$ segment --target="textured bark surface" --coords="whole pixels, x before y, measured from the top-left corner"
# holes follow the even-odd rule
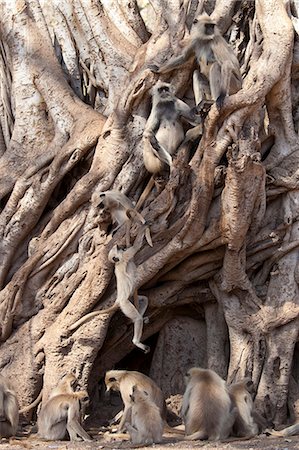
[[[298,115],[298,4],[294,1],[270,0],[243,1],[227,0],[207,1],[153,0],[140,12],[136,1],[50,0],[1,0],[0,33],[0,329],[0,372],[17,380],[16,386],[21,406],[25,406],[36,397],[43,385],[44,398],[62,376],[74,368],[82,386],[88,387],[96,404],[98,397],[98,383],[108,368],[130,368],[152,374],[170,396],[182,391],[184,371],[188,365],[200,364],[213,369],[230,382],[246,375],[253,378],[257,408],[274,425],[299,418],[298,327],[299,300],[298,291],[299,274]],[[110,221],[102,217],[90,201],[93,190],[119,189],[136,202],[150,179],[143,165],[141,137],[150,109],[150,90],[159,77],[148,69],[149,64],[160,64],[179,52],[195,15],[205,9],[212,15],[238,55],[243,76],[243,89],[226,99],[220,111],[213,105],[204,123],[204,133],[196,142],[181,146],[176,155],[170,176],[159,191],[153,190],[141,211],[151,229],[153,248],[145,244],[136,256],[137,274],[136,287],[149,298],[149,324],[145,325],[142,341],[151,345],[151,353],[146,356],[132,345],[132,324],[119,311],[112,315],[96,316],[71,332],[68,328],[87,313],[112,305],[116,296],[114,270],[107,257],[110,247],[125,240],[124,226],[112,237]],[[192,104],[191,86],[193,66],[191,62],[161,78],[174,84],[178,96]],[[138,224],[131,228],[131,242],[138,233]]]

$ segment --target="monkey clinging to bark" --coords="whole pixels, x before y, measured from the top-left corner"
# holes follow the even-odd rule
[[[223,106],[223,102],[226,96],[236,93],[242,86],[242,81],[239,64],[238,60],[233,50],[223,37],[215,22],[207,15],[204,14],[199,16],[194,20],[189,40],[187,42],[180,55],[174,57],[160,67],[154,65],[149,67],[154,71],[158,73],[166,73],[180,66],[193,57],[195,57],[199,66],[200,72],[209,82],[211,99],[215,101],[219,109]],[[200,80],[199,74],[196,72],[193,78],[194,84],[194,93],[197,105],[202,97],[203,86]]]

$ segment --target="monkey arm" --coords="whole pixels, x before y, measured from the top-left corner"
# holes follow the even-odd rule
[[[182,65],[187,61],[189,60],[192,55],[194,55],[194,51],[193,44],[192,41],[188,46],[183,49],[182,54],[177,56],[172,57],[169,61],[158,68],[157,73],[166,73]]]
[[[186,119],[190,124],[194,125],[198,125],[202,121],[201,117],[196,115],[195,113],[186,103],[179,99],[176,99],[177,105],[178,110],[180,115]]]
[[[160,119],[159,121],[155,106],[153,107],[146,123],[146,124],[143,135],[146,138],[151,139],[151,137],[155,135],[155,134],[159,128],[160,124]]]
[[[125,260],[127,262],[131,260],[140,249],[141,248],[144,236],[144,229],[142,228],[137,235],[137,236],[134,242],[133,246],[130,247],[124,251],[123,256],[123,260]]]

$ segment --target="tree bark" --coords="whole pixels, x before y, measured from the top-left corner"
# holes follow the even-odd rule
[[[279,424],[298,415],[299,374],[294,365],[298,358],[299,269],[298,262],[298,103],[297,84],[298,48],[296,3],[274,0],[247,2],[223,1],[151,1],[150,17],[144,20],[139,2],[76,0],[2,0],[0,62],[0,207],[0,369],[3,374],[18,379],[17,390],[21,406],[25,406],[36,397],[42,386],[44,399],[63,374],[75,368],[81,384],[91,390],[107,370],[119,365],[132,350],[132,324],[120,313],[96,316],[71,332],[69,327],[86,314],[112,305],[117,297],[113,267],[106,257],[114,244],[125,242],[124,226],[112,236],[110,224],[89,201],[94,190],[119,189],[136,203],[149,180],[142,159],[142,134],[150,109],[150,90],[159,77],[148,69],[150,64],[160,64],[181,51],[194,17],[205,9],[212,15],[238,55],[243,76],[243,89],[225,99],[223,109],[212,106],[204,123],[204,131],[196,143],[183,144],[178,151],[169,177],[159,191],[153,190],[141,211],[151,231],[153,246],[144,245],[136,256],[137,273],[136,288],[149,298],[149,324],[144,327],[143,341],[159,334],[167,337],[166,324],[180,317],[198,315],[198,323],[206,322],[206,365],[231,382],[243,376],[252,376],[256,392],[256,405],[270,423]],[[191,61],[180,68],[160,78],[173,84],[178,96],[194,105],[191,89],[193,65]],[[139,224],[130,228],[131,242],[137,236]],[[181,386],[181,379],[172,386]]]

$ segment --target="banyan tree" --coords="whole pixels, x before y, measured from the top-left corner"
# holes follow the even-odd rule
[[[0,31],[0,153],[0,371],[15,380],[21,406],[25,406],[37,397],[42,387],[44,397],[64,374],[75,369],[81,384],[93,393],[108,368],[126,368],[140,370],[151,375],[168,395],[184,392],[184,372],[192,366],[209,367],[230,382],[248,375],[254,381],[256,406],[271,424],[283,423],[299,414],[298,327],[299,300],[298,293],[299,195],[298,144],[299,98],[298,2],[289,0],[148,0],[1,0]],[[151,191],[140,211],[150,231],[153,247],[145,241],[135,257],[137,273],[134,285],[149,301],[142,339],[152,350],[146,355],[132,344],[133,324],[120,311],[94,316],[72,331],[70,326],[87,314],[113,305],[117,294],[114,267],[106,256],[113,245],[126,243],[126,226],[112,234],[111,216],[101,214],[90,198],[95,191],[120,190],[136,205],[150,178],[143,164],[143,131],[151,109],[151,89],[159,79],[173,84],[177,97],[194,106],[192,76],[196,63],[192,58],[177,69],[162,75],[151,71],[151,64],[159,65],[180,53],[189,34],[194,18],[204,11],[211,16],[238,57],[242,75],[242,89],[226,98],[220,109],[214,103],[204,116],[196,136],[178,148],[170,170]],[[129,230],[131,244],[143,225],[132,217]]]

